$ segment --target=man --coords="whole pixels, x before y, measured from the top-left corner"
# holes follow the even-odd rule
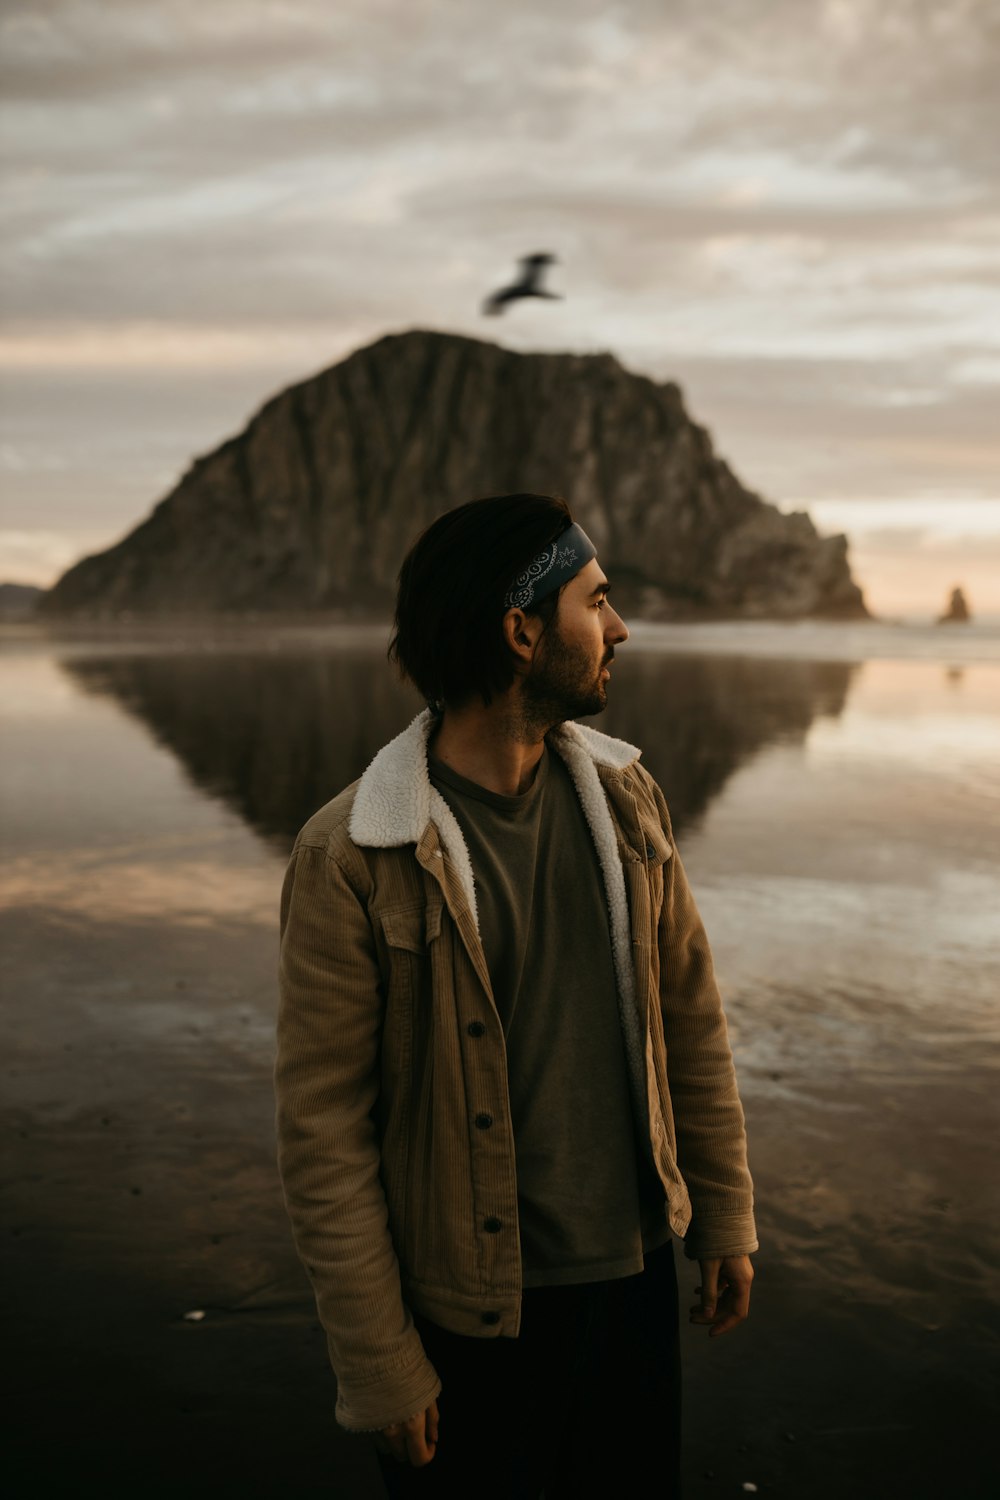
[[[593,545],[559,498],[514,494],[476,501],[444,514],[418,540],[402,566],[391,655],[432,705],[377,755],[363,777],[311,818],[297,838],[283,889],[276,1087],[280,1169],[298,1251],[311,1278],[338,1382],[337,1418],[347,1429],[373,1432],[389,1494],[527,1497],[628,1492],[630,1472],[659,1475],[661,1495],[677,1494],[679,1384],[673,1231],[701,1266],[700,1302],[690,1317],[722,1335],[746,1318],[756,1240],[743,1118],[710,951],[673,839],[667,805],[633,747],[570,721],[605,708],[616,647],[628,640]]]

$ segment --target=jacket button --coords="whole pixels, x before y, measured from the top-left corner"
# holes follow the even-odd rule
[[[484,1312],[481,1316],[481,1322],[486,1325],[494,1326],[500,1322],[500,1313],[489,1311],[491,1312]]]
[[[656,850],[652,844],[647,843],[646,848],[646,854],[648,859],[654,858],[656,854]]]
[[[484,1035],[486,1031],[486,1027],[484,1023],[478,1020],[470,1022],[467,1027],[467,1031],[470,1036],[476,1037],[480,1037]]]
[[[486,1232],[493,1233],[499,1233],[503,1226],[502,1221],[497,1217],[491,1216],[484,1219],[483,1227]]]
[[[489,1113],[481,1112],[475,1116],[475,1123],[476,1127],[482,1130],[488,1129],[493,1124],[493,1118]]]

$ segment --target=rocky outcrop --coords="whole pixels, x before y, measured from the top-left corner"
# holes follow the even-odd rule
[[[955,587],[951,592],[949,602],[945,612],[938,617],[937,624],[968,623],[972,617],[964,592],[961,587]]]
[[[844,536],[820,538],[806,513],[785,515],[743,487],[714,450],[707,431],[689,419],[678,387],[629,372],[611,355],[521,354],[479,340],[417,330],[384,338],[267,402],[242,433],[196,461],[149,517],[117,545],[70,568],[42,602],[45,613],[98,615],[331,610],[384,615],[391,606],[397,569],[410,542],[441,511],[476,496],[518,491],[561,493],[598,546],[602,562],[614,575],[616,601],[649,618],[864,616],[868,612],[849,572]]]
[[[0,582],[0,620],[13,621],[30,619],[45,591],[38,586],[11,582]]]

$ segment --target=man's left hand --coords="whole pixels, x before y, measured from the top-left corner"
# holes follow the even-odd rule
[[[740,1255],[699,1260],[702,1282],[696,1290],[702,1302],[690,1308],[690,1323],[709,1325],[709,1337],[715,1337],[729,1331],[747,1318],[749,1311],[750,1294],[754,1273],[749,1256]]]

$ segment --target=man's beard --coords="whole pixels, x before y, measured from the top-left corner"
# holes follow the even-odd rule
[[[554,621],[542,636],[540,648],[531,671],[522,683],[522,701],[525,717],[535,728],[547,728],[569,719],[597,714],[607,708],[607,694],[599,672],[612,658],[612,651],[605,652],[597,666],[590,651],[584,647],[568,645],[562,638]]]

